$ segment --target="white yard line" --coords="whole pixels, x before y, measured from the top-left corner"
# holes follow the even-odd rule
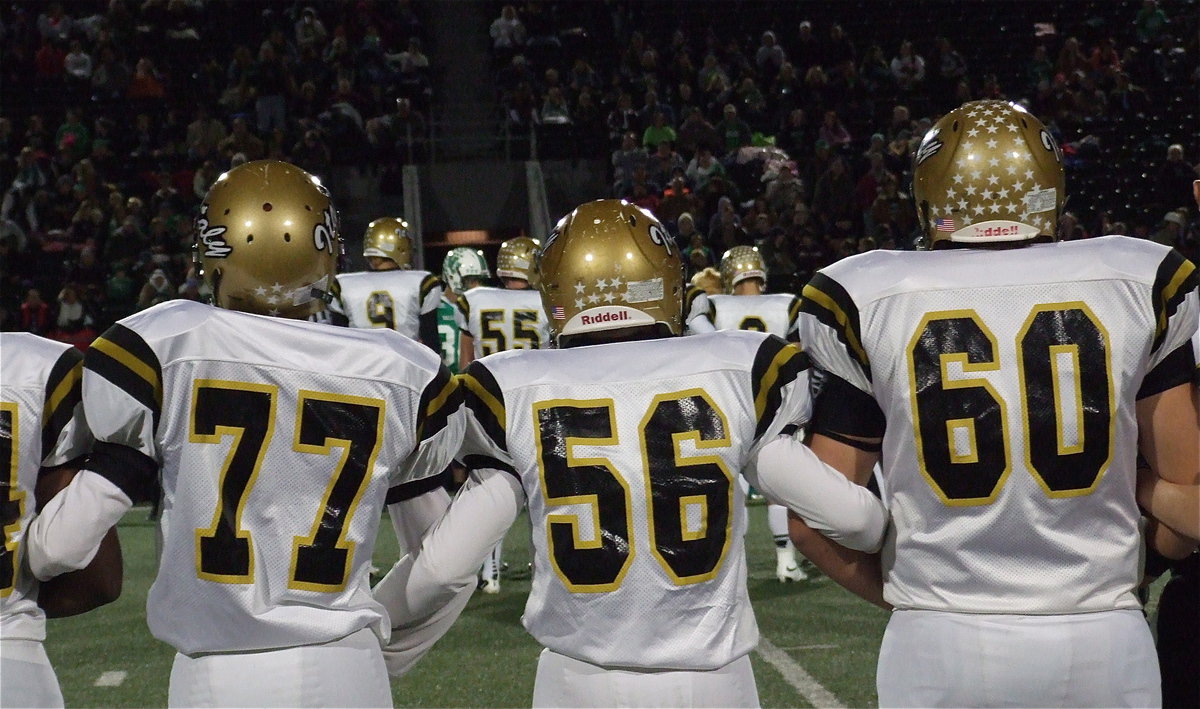
[[[834,644],[813,644],[811,645],[788,646],[778,647],[778,649],[786,651],[807,650],[819,650],[836,649],[841,646]]]
[[[789,684],[799,692],[812,707],[834,709],[845,709],[845,705],[784,651],[773,644],[764,636],[760,635],[757,651],[759,655],[777,670]]]
[[[128,674],[126,671],[105,671],[94,682],[93,686],[98,687],[117,687],[123,684]]]

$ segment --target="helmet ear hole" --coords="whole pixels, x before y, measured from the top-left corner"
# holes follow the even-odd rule
[[[283,238],[285,242],[289,242],[291,241],[291,237],[290,233],[286,232],[285,232],[283,236]]]
[[[952,132],[958,132],[960,125],[959,121],[955,120],[952,124],[951,128]]]

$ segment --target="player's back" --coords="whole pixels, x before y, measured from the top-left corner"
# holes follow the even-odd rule
[[[720,330],[740,329],[765,332],[786,338],[793,332],[800,304],[798,296],[787,293],[754,295],[708,295],[710,314],[715,329]]]
[[[513,349],[540,349],[548,347],[549,333],[547,318],[543,308],[540,292],[532,289],[510,289],[490,287],[477,287],[469,290],[459,296],[458,303],[461,319],[460,326],[473,337],[474,354],[476,358]]]
[[[894,525],[884,550],[885,598],[898,607],[987,613],[1060,614],[1138,607],[1138,511],[1134,496],[1137,431],[1134,404],[1150,370],[1180,344],[1179,327],[1169,328],[1186,293],[1191,264],[1167,248],[1121,236],[1003,250],[965,249],[928,252],[874,252],[847,259],[821,271],[806,288],[801,336],[814,359],[876,399],[887,420],[882,456]]]
[[[176,300],[123,320],[98,339],[86,359],[84,404],[99,441],[135,449],[161,466],[161,563],[147,603],[151,633],[186,653],[252,650],[329,642],[368,626],[385,635],[390,624],[368,591],[371,556],[387,490],[414,475],[404,465],[416,445],[444,422],[445,413],[429,408],[430,401],[455,386],[434,352],[393,332],[349,329],[242,313]]]
[[[415,341],[419,338],[419,318],[421,313],[436,307],[441,295],[433,293],[439,286],[439,279],[425,270],[391,270],[342,273],[337,275],[338,292],[333,308],[342,311],[352,328],[386,328],[395,330]]]
[[[509,469],[522,480],[533,528],[534,575],[523,622],[532,635],[551,650],[598,665],[655,668],[706,669],[719,668],[753,649],[758,632],[747,594],[743,539],[746,521],[742,488],[732,483],[760,444],[809,415],[805,355],[777,338],[749,332],[723,332],[695,336],[549,350],[502,353],[476,361],[462,377],[472,422],[468,427],[465,462],[470,466]]]
[[[74,418],[80,398],[81,353],[72,346],[26,333],[0,333],[0,431],[0,457],[5,462],[4,475],[0,482],[0,513],[3,523],[4,544],[0,559],[0,638],[41,640],[45,638],[44,615],[37,603],[36,581],[28,571],[21,571],[23,551],[21,543],[27,526],[35,513],[35,492],[40,469],[45,466],[61,465],[87,453],[91,445],[90,432]]]

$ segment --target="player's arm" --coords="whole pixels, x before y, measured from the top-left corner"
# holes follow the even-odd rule
[[[41,583],[38,592],[38,604],[49,618],[66,617],[83,613],[116,600],[121,594],[123,565],[119,540],[115,525],[106,532],[91,562],[80,570],[63,574]],[[44,507],[46,502],[65,489],[80,469],[78,462],[65,465],[41,469],[35,493],[39,513]]]
[[[692,287],[687,292],[684,303],[684,311],[686,315],[686,334],[691,335],[716,331],[709,316],[710,312],[710,305],[706,291],[697,287]]]
[[[459,330],[459,372],[465,372],[470,363],[474,361],[474,336],[469,332],[470,312],[470,304],[465,294],[460,294],[455,304],[455,316],[456,324]]]
[[[1193,551],[1200,536],[1200,506],[1198,502],[1197,485],[1200,481],[1200,424],[1194,399],[1196,389],[1186,381],[1154,395],[1144,397],[1137,402],[1137,415],[1139,427],[1139,448],[1152,473],[1139,473],[1138,500],[1152,517],[1163,524],[1153,526],[1150,538],[1155,549],[1168,558],[1182,558]]]
[[[421,342],[436,352],[440,352],[440,337],[438,331],[438,307],[441,301],[443,290],[442,282],[437,276],[430,274],[425,277],[421,284],[418,296],[418,335]]]

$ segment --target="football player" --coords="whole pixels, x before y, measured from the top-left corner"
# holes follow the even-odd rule
[[[508,351],[476,360],[461,377],[469,408],[464,454],[473,477],[416,555],[402,558],[377,589],[396,617],[425,613],[456,589],[472,583],[474,569],[527,504],[531,518],[534,562],[532,588],[522,620],[543,646],[533,696],[534,706],[757,706],[758,697],[748,655],[759,637],[747,592],[743,539],[747,516],[736,477],[747,473],[757,487],[851,547],[870,550],[879,544],[887,522],[875,497],[820,463],[806,447],[780,431],[807,420],[809,405],[807,359],[798,347],[762,332],[722,332],[683,338],[683,266],[671,237],[652,214],[618,199],[582,204],[559,223],[539,254],[540,287],[558,349]]]
[[[914,159],[914,196],[930,252],[873,251],[848,258],[818,272],[803,291],[800,339],[828,376],[814,412],[812,449],[863,484],[880,458],[893,522],[881,560],[831,548],[797,522],[791,528],[799,549],[841,583],[893,609],[880,651],[877,679],[880,706],[1157,706],[1161,696],[1153,643],[1136,594],[1139,577],[1139,510],[1134,497],[1138,441],[1154,472],[1169,482],[1196,484],[1200,430],[1190,388],[1194,362],[1189,341],[1198,324],[1198,281],[1194,265],[1167,246],[1120,236],[1055,243],[1056,223],[1065,198],[1062,152],[1042,122],[1015,103],[982,101],[965,104],[944,116],[924,137]],[[1185,555],[1195,544],[1153,524],[1149,536],[1169,556]]]
[[[391,706],[387,667],[404,667],[412,657],[392,657],[387,666],[380,648],[394,625],[371,593],[368,580],[372,552],[385,503],[399,537],[412,546],[450,502],[438,477],[459,445],[464,424],[457,384],[433,351],[389,329],[341,329],[304,321],[329,296],[342,243],[331,196],[316,178],[290,164],[268,160],[245,163],[222,175],[209,190],[196,221],[197,259],[217,307],[176,299],[119,321],[93,344],[84,359],[83,406],[97,441],[89,463],[31,527],[28,556],[38,577],[75,567],[82,549],[134,503],[160,499],[160,566],[147,601],[151,634],[177,649],[168,690],[171,706]],[[392,641],[419,655],[407,633]]]
[[[438,351],[437,310],[442,298],[442,283],[433,273],[412,269],[412,242],[407,221],[398,217],[386,217],[372,221],[365,232],[363,253],[370,271],[337,274],[333,297],[328,306],[335,324],[342,317],[354,328],[386,328],[395,330]]]
[[[708,297],[722,292],[722,287],[720,273],[715,269],[708,267],[693,275],[684,299],[685,323],[685,334],[689,335],[715,331],[709,316],[710,307]]]
[[[82,353],[74,347],[26,333],[0,333],[0,356],[4,357],[0,377],[0,457],[5,465],[0,484],[0,507],[3,529],[3,547],[0,551],[0,678],[0,706],[62,707],[64,703],[54,670],[43,648],[46,618],[77,614],[114,600],[120,593],[122,574],[120,549],[115,529],[110,529],[99,546],[91,549],[84,569],[41,584],[24,566],[24,535],[36,511],[71,479],[93,444],[80,404]]]
[[[724,293],[708,296],[708,317],[715,330],[739,329],[767,332],[791,341],[796,341],[796,320],[799,308],[799,298],[793,294],[785,293],[766,294],[766,267],[758,248],[751,246],[735,246],[725,252],[719,264]],[[808,578],[807,574],[800,566],[796,557],[795,549],[788,536],[787,509],[780,505],[768,504],[768,524],[777,552],[776,578],[781,583],[802,581]]]
[[[484,253],[480,250],[468,247],[455,247],[448,252],[443,261],[442,276],[444,290],[442,302],[439,306],[439,336],[442,343],[443,361],[454,373],[458,373],[462,357],[461,352],[461,319],[457,303],[461,295],[471,289],[486,285],[491,276]]]
[[[497,257],[496,271],[503,288],[478,287],[467,290],[457,300],[459,322],[461,330],[460,351],[460,370],[464,371],[474,359],[493,353],[516,349],[540,349],[549,346],[549,327],[539,292],[531,287],[534,280],[534,261],[540,242],[528,237],[517,237],[501,244]],[[484,593],[499,593],[503,539],[480,569],[481,587]]]

